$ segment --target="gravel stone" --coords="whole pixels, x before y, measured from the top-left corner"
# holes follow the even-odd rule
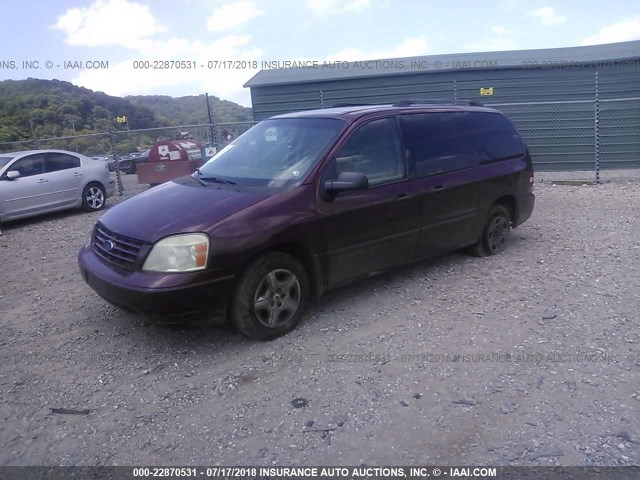
[[[0,465],[425,465],[640,465],[638,293],[640,289],[640,179],[608,176],[602,185],[553,185],[552,174],[536,174],[537,205],[530,220],[512,232],[508,249],[499,256],[476,258],[457,252],[391,272],[329,293],[309,308],[297,330],[266,344],[247,340],[228,326],[212,328],[164,328],[107,304],[80,280],[76,257],[100,214],[72,211],[3,224],[0,242],[0,321],[3,327],[0,370]],[[131,175],[124,175],[127,196],[144,190]],[[291,400],[301,394],[312,400],[303,408],[292,408]],[[90,414],[52,414],[50,409],[87,410]],[[328,360],[339,355],[373,361],[339,362]],[[108,207],[122,199],[108,199]]]

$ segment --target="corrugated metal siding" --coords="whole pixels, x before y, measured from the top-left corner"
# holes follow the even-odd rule
[[[627,168],[640,166],[640,94],[636,100],[612,101],[606,101],[600,102],[600,119],[599,126],[600,160],[601,168]]]
[[[537,168],[544,170],[592,170],[595,164],[596,140],[595,118],[596,102],[596,72],[598,72],[599,121],[598,136],[601,168],[620,168],[640,165],[640,61],[633,61],[624,66],[580,65],[576,68],[519,68],[484,70],[463,69],[456,71],[390,75],[374,78],[358,78],[329,81],[251,87],[254,118],[260,120],[274,115],[296,111],[330,107],[339,103],[390,103],[404,99],[425,99],[448,100],[456,98],[476,100],[505,112],[524,136],[529,146]],[[480,96],[480,88],[493,87],[493,96]]]
[[[617,66],[640,60],[640,40],[587,46],[512,51],[476,52],[433,55],[364,61],[346,62],[326,62],[318,61],[313,68],[263,69],[245,83],[246,87],[259,87],[273,85],[312,82],[337,81],[374,77],[381,78],[385,76],[396,77],[401,74],[422,73],[442,73],[449,70],[458,73],[464,70],[485,68],[502,69],[516,69],[530,66],[561,67],[565,70],[595,64],[602,66],[615,62]]]
[[[536,169],[545,171],[562,170],[593,170],[595,166],[594,104],[589,101],[579,101],[579,103],[531,104],[518,104],[498,105],[492,106],[502,111],[508,116],[525,139],[533,159]]]
[[[251,88],[254,117],[259,120],[278,114],[331,106],[336,103],[381,103],[410,98],[429,98],[445,100],[464,98],[493,103],[593,99],[595,92],[594,76],[596,67],[586,67],[578,70],[526,69],[514,69],[431,73],[375,78],[256,87]],[[483,87],[494,87],[494,96],[480,96],[479,89]],[[324,102],[322,106],[320,91]]]

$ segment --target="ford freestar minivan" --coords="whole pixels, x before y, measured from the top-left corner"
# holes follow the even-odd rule
[[[532,162],[522,138],[502,113],[473,103],[431,104],[406,101],[394,105],[352,106],[280,115],[261,122],[220,151],[193,175],[168,182],[114,206],[99,219],[91,238],[79,254],[80,271],[85,281],[103,298],[116,305],[171,324],[203,317],[222,320],[229,318],[240,332],[251,338],[270,339],[289,331],[299,322],[308,301],[333,288],[388,269],[467,246],[476,255],[497,254],[504,249],[511,229],[528,219],[534,206]]]

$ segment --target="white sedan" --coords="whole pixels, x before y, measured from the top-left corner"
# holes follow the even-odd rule
[[[95,160],[77,153],[60,150],[34,150],[0,154],[0,222],[17,219],[60,210],[80,207],[88,211],[98,211],[104,207],[106,199],[115,193],[115,183],[110,174],[105,162]]]

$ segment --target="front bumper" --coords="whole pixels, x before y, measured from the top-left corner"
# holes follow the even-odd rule
[[[226,319],[226,309],[228,300],[232,295],[235,276],[229,275],[195,283],[189,283],[195,276],[190,274],[161,274],[138,272],[126,274],[119,272],[106,264],[92,252],[90,246],[86,245],[79,253],[78,260],[81,275],[84,281],[106,301],[116,306],[133,311],[163,324],[177,324],[206,318],[213,323],[223,323]],[[183,283],[170,287],[158,288],[150,287],[149,284],[158,284],[160,277],[169,275]]]

